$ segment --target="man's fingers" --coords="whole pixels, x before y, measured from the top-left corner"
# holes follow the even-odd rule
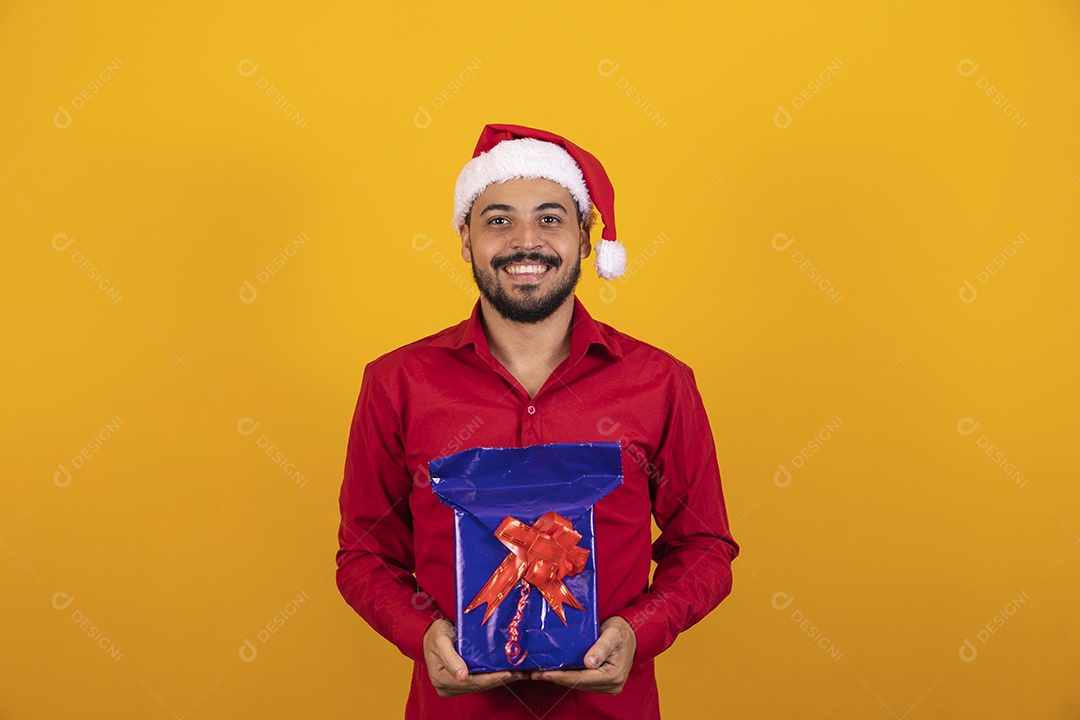
[[[462,679],[450,678],[436,686],[439,695],[446,697],[485,691],[523,678],[521,673],[514,673],[507,671],[469,675]]]
[[[468,674],[467,665],[460,657],[452,647],[449,653],[444,656],[444,662],[448,671],[453,677],[459,681],[464,681]]]
[[[446,620],[438,620],[430,626],[424,637],[424,653],[430,681],[440,696],[449,697],[487,690],[513,681],[527,678],[529,674],[524,671],[504,671],[469,675],[467,666],[456,650],[456,628]]]
[[[436,656],[443,664],[449,674],[459,681],[463,681],[467,676],[468,672],[466,664],[458,654],[450,637],[444,635],[436,638],[433,650]]]
[[[479,674],[472,676],[474,680],[474,685],[481,690],[486,690],[497,686],[506,684],[511,678],[511,673],[506,670],[501,672]]]
[[[602,670],[581,670],[565,671],[561,670],[541,671],[536,671],[532,677],[533,680],[543,680],[581,691],[616,694],[621,690],[624,681],[620,682],[614,675],[614,669],[609,666]]]
[[[584,691],[614,694],[620,693],[628,677],[633,658],[635,637],[621,617],[605,622],[598,639],[585,654],[584,663],[586,670],[559,670],[537,671],[531,675],[533,680],[543,680]]]
[[[562,685],[571,686],[583,684],[590,684],[604,680],[604,672],[597,670],[571,670],[573,671],[559,670],[533,671],[532,680],[542,680],[556,683]]]
[[[439,628],[431,639],[429,650],[434,657],[452,677],[458,680],[464,680],[467,675],[467,666],[456,650],[455,643],[455,631],[451,627]]]
[[[611,628],[607,628],[601,633],[598,639],[587,652],[584,663],[587,668],[595,669],[600,667],[608,658],[617,646],[618,630]]]

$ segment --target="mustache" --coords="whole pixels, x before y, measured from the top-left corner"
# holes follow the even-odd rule
[[[510,255],[494,258],[491,263],[493,269],[499,270],[510,264],[530,263],[545,264],[557,269],[561,266],[562,262],[561,258],[557,255],[547,255],[537,251],[527,252],[523,251],[519,251]]]

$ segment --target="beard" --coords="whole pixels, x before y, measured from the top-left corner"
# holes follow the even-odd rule
[[[533,324],[548,318],[572,295],[579,281],[581,272],[581,261],[578,257],[565,277],[560,281],[544,296],[538,286],[527,286],[520,288],[526,297],[512,297],[498,280],[498,272],[507,265],[526,262],[547,264],[550,268],[549,272],[557,271],[562,264],[562,260],[556,255],[520,251],[514,254],[492,259],[492,273],[481,272],[474,261],[472,265],[473,276],[480,292],[501,316],[510,321]]]

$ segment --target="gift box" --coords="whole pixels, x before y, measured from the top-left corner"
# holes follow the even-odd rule
[[[457,649],[472,673],[511,669],[583,668],[585,652],[595,643],[599,633],[593,505],[622,483],[622,462],[619,442],[546,444],[520,448],[474,448],[429,462],[431,487],[442,502],[455,510],[456,601]]]

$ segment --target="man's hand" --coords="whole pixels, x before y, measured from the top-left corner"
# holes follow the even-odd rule
[[[636,634],[627,621],[618,616],[613,616],[600,625],[601,632],[597,641],[586,653],[584,670],[567,670],[533,671],[530,679],[549,681],[579,690],[615,695],[621,691],[628,677],[636,652]]]
[[[524,679],[529,675],[523,671],[505,671],[469,675],[465,662],[455,650],[456,634],[456,627],[446,619],[439,619],[430,625],[424,636],[423,643],[425,661],[432,684],[441,697],[450,697],[483,691],[514,681]]]

